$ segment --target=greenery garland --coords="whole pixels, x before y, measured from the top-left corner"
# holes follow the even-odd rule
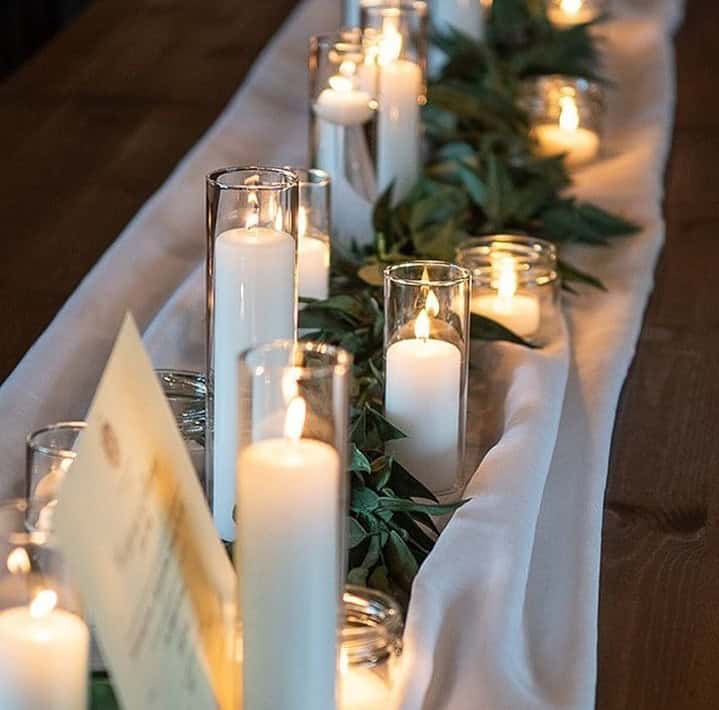
[[[599,53],[588,23],[564,29],[555,28],[546,17],[542,0],[493,0],[483,44],[456,31],[431,37],[448,57],[441,75],[430,84],[423,118],[429,153],[420,181],[405,199],[393,206],[391,189],[378,200],[373,214],[374,246],[348,254],[333,253],[332,296],[323,302],[305,299],[299,326],[308,331],[305,337],[341,346],[354,354],[349,473],[351,481],[348,582],[385,590],[406,606],[414,577],[440,534],[432,517],[452,512],[462,503],[444,505],[407,470],[385,452],[386,442],[405,436],[383,416],[383,314],[381,274],[384,266],[414,258],[453,260],[456,245],[466,237],[509,230],[526,232],[558,244],[577,243],[599,246],[608,244],[611,238],[636,232],[637,226],[617,216],[563,194],[572,181],[562,158],[541,158],[534,156],[528,118],[519,99],[521,81],[542,75],[559,74],[601,80]],[[471,338],[529,344],[496,322],[472,315]],[[107,673],[94,673],[90,706],[95,710],[118,709]],[[604,289],[600,280],[559,259],[563,289],[573,293],[576,282]]]

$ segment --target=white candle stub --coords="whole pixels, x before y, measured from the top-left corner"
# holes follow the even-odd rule
[[[560,114],[558,124],[541,124],[534,127],[533,133],[538,143],[538,153],[543,156],[553,156],[565,153],[567,165],[577,165],[588,162],[595,158],[598,152],[600,143],[598,134],[594,131],[580,126],[580,120],[576,102],[574,97],[565,95],[559,99],[560,107]]]
[[[300,297],[324,300],[328,297],[329,287],[330,253],[329,237],[325,235],[320,235],[308,230],[306,208],[301,206],[298,211],[298,292]]]
[[[85,710],[87,702],[87,686],[89,639],[88,627],[81,618],[70,612],[56,608],[57,596],[53,590],[42,590],[37,593],[30,605],[10,608],[0,612],[0,709],[5,710],[37,710],[41,708],[56,710]]]
[[[353,81],[351,77],[338,74],[329,79],[329,88],[324,89],[318,97],[314,105],[314,110],[318,118],[334,124],[346,126],[362,124],[366,122],[372,117],[371,98],[367,92],[353,88]]]
[[[213,469],[214,481],[213,514],[220,536],[226,540],[235,540],[235,528],[232,513],[235,502],[235,474],[239,421],[237,356],[247,348],[276,339],[292,339],[295,335],[295,297],[294,284],[295,262],[295,242],[291,235],[281,231],[255,226],[226,230],[215,240],[214,349],[214,432]]]
[[[431,316],[438,313],[438,302],[433,292],[429,291],[425,307],[417,316],[414,326],[415,337],[397,341],[388,348],[386,356],[386,385],[385,410],[388,418],[409,436],[405,439],[390,442],[389,449],[399,462],[431,490],[436,493],[448,492],[456,486],[459,462],[459,419],[462,358],[460,350],[453,343],[430,338]]]
[[[335,699],[337,617],[339,606],[339,531],[340,461],[336,449],[321,441],[302,437],[306,404],[301,397],[295,397],[288,408],[284,436],[262,440],[245,447],[240,453],[237,472],[238,537],[237,560],[240,585],[239,602],[243,644],[243,707],[292,708],[296,710],[333,710]]]
[[[471,303],[472,312],[489,318],[499,323],[521,337],[529,337],[535,334],[539,328],[540,320],[540,308],[538,299],[533,295],[518,294],[516,264],[513,258],[508,256],[498,259],[496,269],[497,273],[496,286],[496,292],[478,295],[473,297]]]

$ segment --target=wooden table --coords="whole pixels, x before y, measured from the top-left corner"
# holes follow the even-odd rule
[[[719,315],[719,204],[715,174],[719,159],[719,105],[714,77],[714,31],[719,25],[719,3],[693,1],[678,42],[679,103],[672,158],[667,179],[668,239],[635,362],[626,384],[617,420],[606,505],[601,592],[598,708],[610,710],[699,710],[719,707],[719,485]],[[0,152],[4,173],[0,212],[5,247],[0,274],[0,321],[5,325],[0,347],[0,379],[4,379],[100,255],[222,109],[255,57],[297,0],[245,2],[234,0],[101,0],[0,89]]]

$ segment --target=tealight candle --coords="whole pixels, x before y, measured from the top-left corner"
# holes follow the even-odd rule
[[[449,321],[439,320],[440,304],[435,290],[443,285],[421,286],[428,279],[422,278],[408,283],[425,302],[415,319],[397,328],[398,339],[392,336],[392,325],[386,326],[386,358],[385,413],[389,420],[406,434],[407,438],[389,442],[388,448],[401,464],[435,493],[445,493],[456,489],[463,456],[465,377],[465,358],[461,349],[465,344],[462,333],[457,333]],[[460,286],[463,292],[458,304],[457,323],[468,316],[464,302],[469,290],[469,277],[467,273],[467,284]],[[397,270],[388,269],[385,278],[385,299],[389,300],[387,281]],[[394,307],[386,307],[390,320],[402,321],[399,314],[393,316]],[[449,290],[457,285],[452,283]]]
[[[252,345],[278,338],[294,338],[296,317],[295,268],[296,244],[294,237],[284,229],[284,220],[296,204],[279,205],[282,194],[291,189],[297,190],[296,177],[287,171],[276,169],[248,169],[256,178],[249,177],[250,183],[237,187],[235,181],[220,190],[237,190],[239,198],[245,198],[247,202],[243,226],[230,227],[209,239],[214,239],[213,260],[208,270],[213,276],[213,283],[208,283],[208,306],[212,311],[212,342],[210,371],[213,375],[213,391],[212,419],[214,426],[212,469],[212,498],[214,519],[221,537],[226,540],[235,540],[235,525],[232,513],[235,501],[235,467],[240,426],[237,372],[237,356]],[[277,172],[277,184],[267,184],[256,190],[250,185],[257,185],[263,170],[269,173]],[[268,202],[265,209],[273,214],[272,226],[259,226],[262,207],[260,200]],[[229,197],[222,200],[213,196],[208,205],[217,204],[219,209],[230,202]],[[220,216],[208,222],[238,221],[238,215]],[[245,169],[231,169],[230,176]]]
[[[82,619],[73,613],[56,608],[57,596],[53,590],[38,591],[29,606],[13,607],[0,612],[0,707],[4,710],[37,710],[41,708],[56,710],[85,710],[87,702],[87,683],[89,640],[88,627]]]
[[[548,124],[540,124],[534,127],[533,134],[538,142],[538,153],[543,156],[551,156],[565,153],[567,165],[578,165],[592,160],[598,153],[600,142],[597,132],[580,126],[579,114],[575,98],[569,94],[559,98],[560,112],[558,125]]]
[[[471,308],[472,312],[486,317],[496,321],[521,337],[528,337],[534,335],[539,328],[540,320],[540,306],[537,297],[533,295],[517,293],[517,268],[514,258],[510,256],[505,256],[498,259],[497,269],[496,293],[483,294],[472,297]]]

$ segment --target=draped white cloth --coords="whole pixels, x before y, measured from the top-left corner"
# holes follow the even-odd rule
[[[487,452],[466,490],[471,500],[451,519],[415,581],[395,702],[403,710],[504,710],[593,707],[596,677],[597,609],[603,499],[612,426],[620,390],[632,357],[664,232],[660,202],[674,106],[674,67],[671,38],[682,14],[681,0],[617,0],[613,20],[606,27],[607,74],[617,83],[610,94],[607,133],[601,160],[577,172],[575,193],[644,225],[640,235],[619,240],[612,249],[575,248],[564,256],[604,280],[608,293],[586,289],[565,301],[566,326],[549,347],[537,352],[506,344],[483,347],[473,372],[469,436],[475,452]],[[305,0],[272,42],[220,119],[138,214],[94,268],[0,390],[0,448],[7,471],[0,478],[0,495],[19,490],[25,432],[53,420],[83,416],[125,311],[133,310],[157,366],[202,368],[204,360],[204,277],[201,264],[204,251],[203,176],[217,166],[242,163],[301,164],[306,154],[307,109],[305,63],[308,34],[334,29],[340,20],[337,0]]]

